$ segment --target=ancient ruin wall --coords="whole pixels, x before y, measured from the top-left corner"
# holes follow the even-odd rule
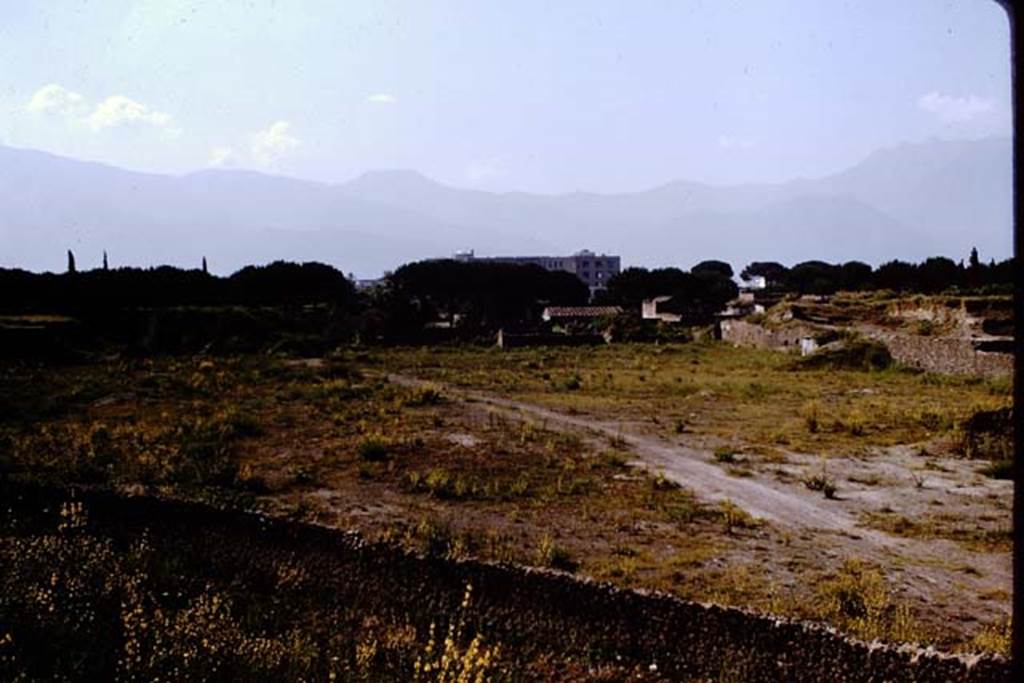
[[[953,656],[909,646],[870,644],[846,638],[827,628],[759,615],[742,610],[684,601],[671,596],[621,589],[559,573],[470,561],[457,562],[415,556],[390,546],[364,543],[354,534],[196,504],[91,492],[77,495],[87,506],[90,523],[113,535],[135,536],[145,530],[156,552],[186,545],[221,575],[247,574],[251,569],[299,560],[312,577],[321,600],[360,605],[370,611],[407,615],[415,623],[426,623],[457,606],[467,583],[474,585],[474,624],[485,631],[490,642],[501,642],[512,650],[567,652],[596,662],[613,660],[624,665],[654,666],[672,680],[709,680],[727,676],[744,680],[843,681],[1010,681],[1009,663],[993,656]],[[66,492],[34,489],[1,490],[9,505],[31,513],[67,499]]]
[[[745,346],[789,351],[792,350],[799,351],[801,337],[812,337],[821,332],[810,327],[802,325],[788,325],[777,328],[769,328],[761,325],[740,320],[725,320],[720,323],[722,340],[737,346]]]
[[[868,337],[883,343],[893,358],[900,364],[932,372],[993,377],[1011,375],[1013,371],[1013,354],[977,351],[971,339],[963,337],[933,337],[883,330],[872,330],[863,333]]]
[[[927,336],[875,327],[855,326],[851,330],[885,345],[895,361],[903,365],[931,372],[992,377],[1012,375],[1013,370],[1013,355],[1009,353],[978,351],[972,338],[964,336]],[[786,351],[799,350],[801,338],[824,334],[829,328],[816,328],[805,325],[788,325],[775,329],[740,320],[730,320],[721,322],[721,340],[740,346],[749,346]]]

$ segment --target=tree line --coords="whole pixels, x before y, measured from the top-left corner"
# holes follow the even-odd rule
[[[294,263],[279,261],[263,266],[248,266],[227,277],[219,277],[200,269],[184,269],[168,266],[149,268],[104,268],[87,271],[76,271],[73,254],[69,253],[69,268],[65,274],[33,273],[18,269],[0,269],[0,311],[25,313],[29,312],[79,314],[129,308],[238,305],[243,306],[268,306],[311,303],[352,304],[356,298],[354,285],[343,273],[328,265],[317,263]]]
[[[875,268],[858,261],[835,264],[819,261],[805,261],[789,268],[777,262],[751,262],[740,272],[741,279],[749,281],[758,276],[765,278],[768,288],[783,293],[818,294],[831,294],[840,291],[885,290],[906,293],[937,293],[946,291],[1011,292],[1014,280],[1014,260],[1010,258],[997,263],[993,260],[986,264],[980,260],[977,249],[972,249],[967,263],[954,261],[947,257],[932,257],[916,264],[898,260],[889,261]]]
[[[321,263],[294,263],[279,261],[263,266],[248,266],[224,278],[201,269],[184,269],[167,266],[152,268],[101,268],[79,272],[69,251],[67,272],[38,274],[16,269],[0,269],[0,311],[8,313],[62,313],[78,315],[130,308],[189,306],[293,306],[323,304],[364,317],[368,326],[387,336],[400,336],[439,321],[468,329],[491,330],[503,325],[537,321],[545,305],[585,305],[591,297],[587,286],[569,272],[548,271],[538,266],[484,261],[429,260],[406,264],[387,277],[382,285],[360,293],[340,270]],[[938,256],[916,264],[893,260],[876,268],[855,261],[839,264],[811,260],[788,267],[776,262],[751,262],[739,273],[740,281],[763,276],[771,293],[827,294],[842,290],[892,290],[900,292],[1010,291],[1013,281],[1013,260],[984,264],[973,250],[967,264]],[[719,260],[703,261],[687,271],[677,268],[628,268],[608,281],[607,289],[599,292],[593,303],[621,305],[625,310],[638,312],[641,301],[658,296],[672,297],[671,307],[691,320],[708,319],[738,294],[732,266]]]

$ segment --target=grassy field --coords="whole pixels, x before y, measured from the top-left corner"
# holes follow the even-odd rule
[[[505,351],[480,348],[428,348],[386,352],[388,367],[460,386],[482,389],[608,420],[647,424],[650,431],[667,435],[684,434],[707,437],[708,441],[734,445],[769,456],[782,450],[829,455],[854,455],[868,452],[869,447],[925,443],[938,447],[937,438],[954,436],[957,425],[974,412],[1010,405],[1013,387],[1007,379],[960,378],[892,369],[871,372],[830,366],[812,368],[791,355],[764,350],[735,348],[719,343],[694,343],[682,345],[618,345],[581,349],[530,349]]]
[[[955,632],[945,628],[944,617],[894,593],[885,567],[833,553],[815,553],[819,540],[796,538],[725,501],[713,504],[657,474],[630,466],[633,456],[624,440],[556,429],[448,395],[441,383],[484,390],[713,447],[720,464],[744,476],[745,458],[780,464],[794,452],[839,456],[870,453],[877,447],[911,443],[924,451],[954,450],[958,426],[974,409],[1008,406],[1010,387],[1006,383],[952,379],[892,370],[804,369],[788,355],[700,344],[502,351],[472,347],[347,351],[327,359],[300,360],[263,356],[127,359],[59,367],[14,364],[0,368],[0,468],[15,478],[82,483],[215,501],[363,532],[429,554],[546,566],[630,586],[665,590],[683,597],[826,621],[863,637],[935,642],[947,647],[1002,649],[1001,623],[966,624]],[[907,524],[881,515],[866,521],[896,534],[919,537],[943,536],[939,518]],[[406,387],[385,381],[390,372],[436,380],[436,385]],[[1001,548],[1002,537],[967,535],[957,526],[960,541]]]

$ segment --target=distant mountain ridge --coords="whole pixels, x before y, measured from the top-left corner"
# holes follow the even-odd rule
[[[678,180],[641,192],[612,194],[574,193],[547,195],[516,192],[498,193],[448,187],[413,171],[375,171],[336,185],[237,170],[205,170],[181,176],[142,173],[0,145],[0,266],[44,270],[62,270],[65,248],[74,249],[83,268],[99,263],[101,251],[109,251],[112,264],[197,266],[205,255],[218,273],[277,258],[324,261],[360,276],[374,276],[409,260],[448,255],[460,248],[473,248],[480,254],[570,253],[584,247],[622,255],[624,265],[689,265],[707,258],[724,258],[738,269],[751,260],[862,260],[874,264],[895,258],[917,260],[937,253],[961,259],[976,245],[984,258],[1003,259],[1012,253],[1012,142],[1007,137],[973,141],[931,141],[878,150],[853,167],[827,177],[768,184],[721,186]]]

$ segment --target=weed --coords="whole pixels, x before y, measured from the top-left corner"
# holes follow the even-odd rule
[[[1000,622],[987,625],[978,633],[974,637],[972,641],[973,649],[984,652],[989,652],[1010,658],[1012,642],[1012,618],[1006,618]]]
[[[820,424],[819,421],[820,405],[816,402],[812,401],[804,405],[801,410],[801,414],[808,432],[814,434],[818,432]]]
[[[735,451],[731,447],[725,446],[719,446],[714,451],[714,459],[720,463],[732,463],[736,462]]]
[[[407,394],[403,400],[403,405],[412,407],[431,406],[439,404],[445,399],[440,387],[433,385],[425,385],[414,388]]]
[[[601,460],[604,465],[613,469],[624,469],[628,468],[628,460],[618,452],[610,451],[606,451],[601,455]]]
[[[544,535],[540,540],[537,547],[535,558],[536,563],[540,566],[548,567],[565,571],[572,572],[578,568],[578,563],[571,556],[567,549],[560,546],[548,535]]]
[[[625,450],[629,448],[629,443],[627,439],[620,434],[616,434],[609,437],[609,445],[613,448],[621,450]]]
[[[813,491],[820,491],[828,499],[835,499],[837,491],[836,483],[832,478],[827,475],[824,463],[823,462],[821,473],[804,478],[804,483],[807,488]]]
[[[725,500],[720,503],[719,510],[721,518],[725,525],[727,533],[732,534],[735,529],[753,529],[758,527],[763,523],[745,510],[729,500]]]
[[[530,485],[529,479],[525,473],[521,473],[514,478],[508,487],[508,492],[509,496],[516,498],[526,497],[529,493]]]
[[[413,545],[417,545],[424,554],[434,557],[450,557],[455,546],[455,537],[449,525],[442,523],[437,523],[427,519],[422,519],[412,531],[411,541]]]
[[[680,484],[667,478],[663,472],[658,472],[651,481],[651,484],[654,490],[659,491],[671,491],[680,489]]]
[[[914,640],[917,629],[907,608],[893,603],[888,587],[880,571],[860,560],[847,560],[834,578],[819,583],[817,591],[817,611],[820,616],[864,639],[869,640],[877,638],[901,641]]]
[[[482,634],[478,633],[464,647],[460,644],[466,641],[466,615],[469,610],[472,594],[472,584],[467,584],[458,615],[449,625],[445,639],[438,645],[435,635],[435,625],[431,624],[428,641],[421,654],[416,658],[413,668],[413,681],[420,683],[432,682],[443,683],[482,681],[490,680],[496,668],[496,663],[500,653],[500,646],[487,647]]]

